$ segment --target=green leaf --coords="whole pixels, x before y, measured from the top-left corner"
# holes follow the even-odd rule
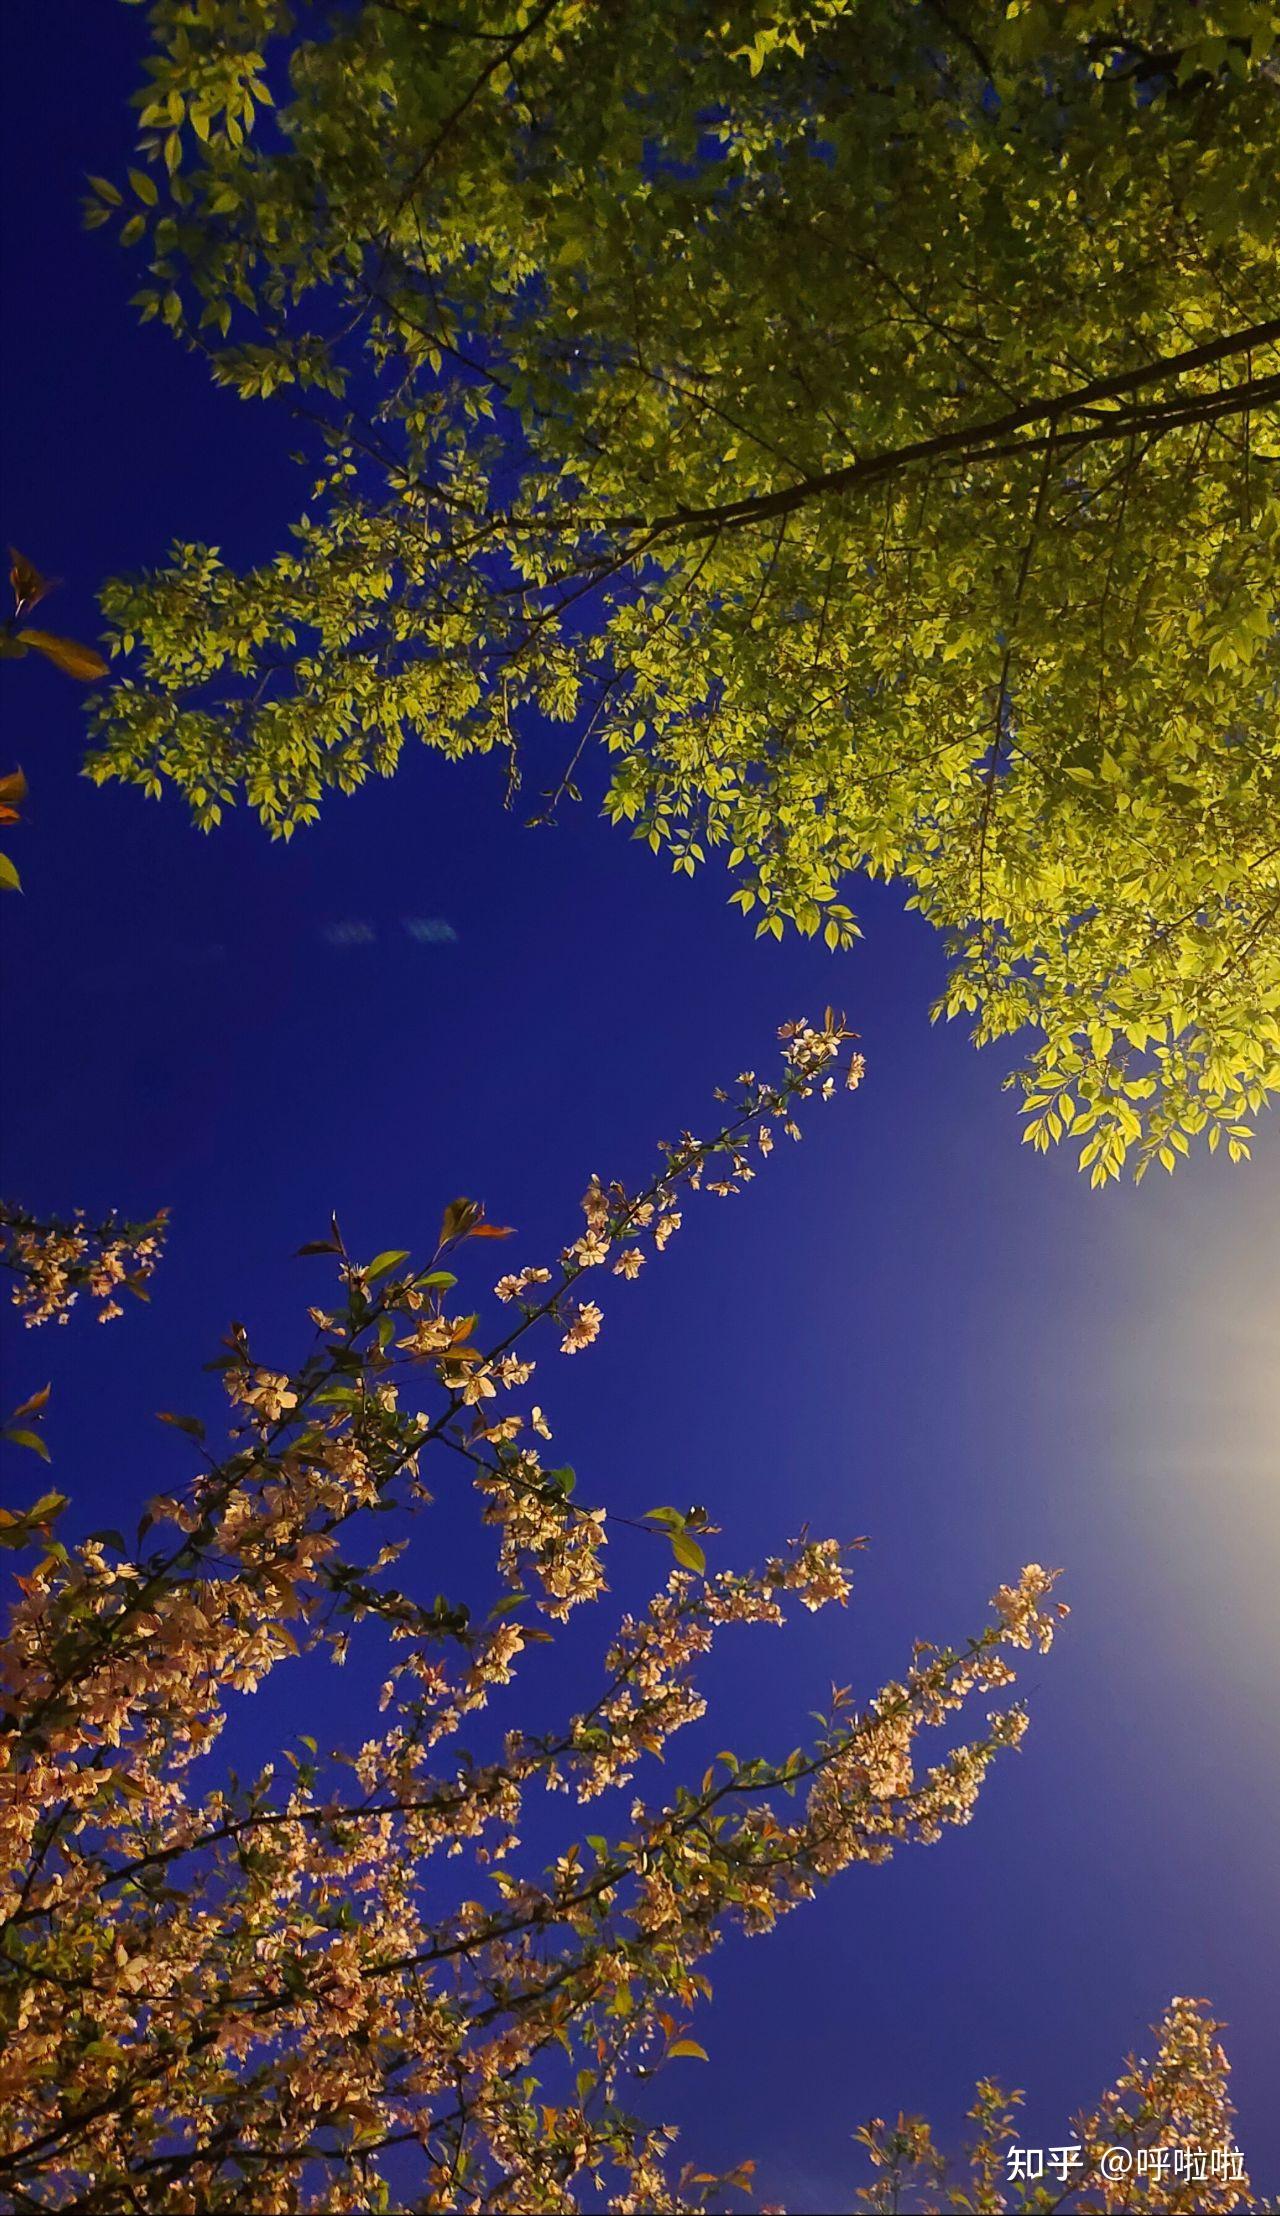
[[[51,1460],[50,1451],[44,1438],[36,1431],[23,1427],[10,1427],[6,1426],[3,1433],[4,1437],[12,1443],[34,1452],[47,1462]]]
[[[706,1570],[706,1558],[704,1550],[687,1532],[673,1532],[671,1536],[672,1552],[677,1562],[687,1569],[699,1573]]]
[[[385,1250],[380,1253],[366,1266],[363,1274],[369,1282],[385,1274],[410,1258],[410,1250]]]
[[[467,1235],[474,1223],[478,1221],[481,1213],[479,1204],[461,1196],[451,1202],[444,1212],[437,1245],[441,1246]]]

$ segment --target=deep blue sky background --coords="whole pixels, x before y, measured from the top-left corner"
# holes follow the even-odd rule
[[[451,768],[420,751],[285,849],[243,819],[204,840],[178,808],[80,779],[81,695],[36,657],[5,669],[3,757],[31,780],[28,822],[9,840],[27,890],[3,905],[3,1190],[37,1205],[174,1209],[173,1235],[151,1307],[37,1336],[3,1326],[8,1399],[53,1375],[53,1473],[91,1523],[130,1521],[148,1492],[182,1477],[181,1447],[151,1413],[206,1401],[201,1365],[233,1314],[288,1360],[319,1266],[289,1259],[335,1207],[355,1248],[429,1244],[447,1197],[480,1194],[531,1260],[573,1235],[586,1172],[641,1174],[656,1137],[707,1122],[711,1086],[767,1059],[777,1022],[835,1000],[862,1030],[870,1068],[864,1092],[821,1115],[740,1201],[693,1206],[668,1256],[631,1288],[608,1282],[601,1347],[538,1380],[583,1491],[626,1509],[699,1498],[725,1527],[724,1557],[750,1560],[795,1526],[872,1535],[853,1607],[782,1643],[740,1642],[714,1671],[715,1743],[792,1744],[833,1678],[867,1691],[901,1667],[913,1636],[948,1638],[977,1627],[992,1587],[1030,1558],[1063,1565],[1073,1617],[1053,1657],[1028,1669],[1033,1732],[991,1782],[972,1827],[883,1871],[855,1872],[771,1939],[726,1948],[700,2034],[712,2061],[671,2070],[659,2094],[700,2159],[760,2158],[760,2187],[800,2211],[846,2205],[863,2174],[849,2135],[868,2114],[923,2107],[951,2139],[980,2071],[1026,2086],[1030,2143],[1059,2142],[1069,2112],[1098,2093],[1172,1993],[1207,1994],[1228,2023],[1244,2146],[1257,2182],[1280,2181],[1275,1845],[1280,1833],[1280,1524],[1274,1455],[1280,1304],[1280,1132],[1265,1127],[1249,1168],[1201,1159],[1172,1179],[1092,1196],[1070,1163],[1023,1150],[998,1063],[925,1019],[942,971],[938,943],[883,890],[857,889],[866,942],[850,956],[754,943],[714,867],[687,883],[582,808],[551,833],[502,813],[497,765]],[[273,550],[296,499],[283,419],[226,395],[126,302],[139,279],[106,234],[79,230],[82,172],[119,173],[129,152],[143,13],[90,0],[41,0],[4,12],[3,535],[65,581],[45,621],[92,638],[102,576],[159,559],[174,536],[205,537],[237,560]],[[447,919],[453,943],[411,940],[404,917]],[[358,920],[375,941],[336,946],[327,933]]]

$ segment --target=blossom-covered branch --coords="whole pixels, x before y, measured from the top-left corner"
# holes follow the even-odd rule
[[[0,2189],[14,2205],[83,2209],[382,2209],[394,2190],[422,2209],[572,2210],[599,2184],[617,2210],[695,2208],[734,2182],[672,2173],[669,2132],[644,2116],[636,2088],[664,2062],[703,2052],[684,2032],[726,1931],[763,1932],[834,1873],[967,1821],[990,1762],[1023,1735],[1023,1709],[997,1705],[966,1739],[951,1729],[963,1709],[1007,1693],[1017,1650],[1051,1643],[1053,1576],[1033,1565],[995,1595],[991,1622],[961,1648],[917,1646],[901,1680],[863,1696],[837,1688],[811,1742],[787,1754],[723,1752],[697,1780],[651,1789],[641,1775],[706,1707],[696,1672],[716,1639],[848,1598],[850,1547],[801,1532],[753,1572],[707,1567],[707,1511],[657,1508],[638,1521],[646,1543],[675,1556],[657,1592],[604,1642],[595,1692],[553,1730],[484,1715],[509,1690],[525,1648],[603,1591],[614,1515],[575,1499],[573,1473],[541,1459],[550,1427],[530,1388],[540,1333],[576,1353],[599,1331],[601,1304],[580,1297],[587,1270],[630,1277],[676,1230],[689,1191],[736,1192],[805,1098],[859,1082],[863,1062],[830,1010],[820,1026],[787,1025],[779,1077],[744,1075],[713,1138],[683,1134],[642,1191],[590,1179],[583,1232],[554,1261],[505,1272],[492,1334],[457,1289],[462,1256],[507,1233],[470,1200],[452,1202],[425,1268],[397,1249],[358,1265],[337,1230],[315,1245],[336,1260],[340,1298],[312,1311],[318,1342],[295,1371],[265,1365],[234,1326],[220,1364],[238,1418],[227,1454],[208,1454],[197,1418],[169,1417],[202,1455],[191,1484],[150,1504],[132,1547],[116,1532],[65,1547],[50,1535],[61,1497],[41,1503],[45,1548],[21,1579],[4,1651],[4,2057],[0,2065]],[[386,1643],[380,1715],[359,1747],[324,1749],[306,1733],[247,1783],[197,1776],[228,1723],[228,1703],[305,1654],[312,1674],[373,1640]],[[464,1462],[495,1545],[489,1590],[428,1600],[387,1577],[431,1498],[423,1478],[429,1452],[445,1486]],[[535,1794],[539,1834],[565,1801],[561,1841],[548,1868],[522,1842]],[[591,1802],[599,1830],[580,1835],[572,1811]]]
[[[168,1211],[163,1209],[148,1221],[125,1221],[114,1212],[97,1225],[88,1223],[82,1209],[69,1218],[40,1218],[25,1208],[0,1202],[0,1266],[14,1277],[11,1297],[29,1327],[53,1320],[65,1325],[81,1292],[97,1303],[97,1321],[107,1322],[123,1312],[117,1293],[124,1288],[141,1300],[149,1297],[147,1286],[160,1255],[167,1230]]]
[[[942,2210],[1071,2212],[1071,2216],[1127,2216],[1128,2211],[1174,2216],[1207,2216],[1264,2205],[1251,2199],[1250,2180],[1232,2134],[1235,2110],[1228,2093],[1229,2067],[1218,2036],[1222,2029],[1203,2000],[1175,1996],[1153,2032],[1157,2043],[1153,2059],[1130,2057],[1121,2075],[1095,2107],[1076,2116],[1062,2144],[1045,2151],[1020,2145],[1015,2113],[1025,2097],[989,2078],[979,2082],[969,2115],[977,2130],[961,2172],[947,2162],[923,2117],[901,2114],[893,2127],[876,2118],[856,2134],[878,2172],[875,2183],[858,2191],[860,2205],[880,2213],[909,2208],[924,2216],[938,2216]]]

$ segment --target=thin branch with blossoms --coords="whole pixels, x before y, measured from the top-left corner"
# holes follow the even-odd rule
[[[1116,2083],[1093,2108],[1077,2115],[1062,2143],[1050,2149],[1047,2176],[1044,2148],[1029,2154],[1020,2147],[1016,2113],[1025,2095],[988,2078],[979,2081],[969,2117],[977,2129],[962,2166],[952,2166],[938,2147],[928,2122],[920,2116],[900,2114],[892,2127],[878,2117],[855,2133],[878,2173],[873,2184],[857,2189],[858,2203],[881,2216],[909,2207],[921,2216],[942,2216],[943,2211],[987,2212],[1034,2211],[1049,2216],[1223,2216],[1233,2211],[1272,2209],[1276,2200],[1256,2201],[1233,2134],[1235,2108],[1229,2096],[1229,2065],[1218,2035],[1222,2029],[1204,2000],[1175,1996],[1154,2028],[1154,2059],[1130,2057]]]
[[[70,1218],[39,1218],[23,1207],[0,1202],[0,1267],[15,1278],[10,1295],[29,1328],[54,1320],[65,1325],[81,1293],[97,1303],[97,1321],[107,1322],[124,1313],[118,1295],[122,1289],[143,1300],[167,1235],[168,1211],[163,1209],[147,1221],[126,1221],[114,1212],[96,1226],[87,1223],[83,1209]]]
[[[837,1688],[810,1744],[785,1755],[722,1752],[701,1777],[653,1792],[641,1778],[705,1709],[698,1668],[724,1635],[848,1600],[851,1546],[801,1533],[754,1572],[707,1567],[705,1511],[654,1509],[642,1527],[675,1557],[660,1589],[604,1642],[595,1694],[551,1731],[480,1713],[509,1699],[523,1651],[603,1593],[610,1530],[628,1520],[573,1498],[573,1475],[540,1459],[550,1428],[530,1388],[540,1332],[576,1354],[597,1336],[603,1311],[578,1285],[592,1268],[629,1279],[676,1231],[688,1192],[736,1192],[804,1101],[860,1082],[863,1061],[831,1011],[820,1026],[787,1025],[779,1077],[744,1076],[714,1137],[681,1136],[642,1191],[590,1179],[583,1231],[550,1266],[529,1265],[498,1280],[504,1319],[488,1337],[458,1287],[464,1249],[507,1233],[467,1199],[451,1203],[425,1268],[398,1249],[359,1265],[337,1231],[315,1245],[337,1263],[339,1299],[311,1312],[318,1340],[296,1371],[266,1366],[235,1325],[218,1364],[237,1415],[227,1453],[213,1455],[196,1418],[169,1417],[202,1456],[187,1488],[151,1502],[132,1548],[116,1533],[65,1546],[53,1534],[61,1496],[38,1503],[45,1545],[18,1582],[3,1658],[0,1961],[6,2039],[0,2065],[0,2193],[11,2205],[84,2211],[379,2210],[570,2211],[599,2188],[615,2211],[693,2209],[750,2184],[749,2164],[724,2178],[673,2170],[670,2128],[646,2119],[644,2085],[665,2064],[704,2051],[685,2033],[725,1934],[763,1932],[835,1874],[968,1821],[990,1765],[1026,1728],[1022,1707],[997,1704],[970,1737],[954,1737],[960,1713],[1008,1691],[1018,1650],[1049,1647],[1060,1615],[1051,1574],[1033,1564],[995,1594],[988,1626],[961,1648],[916,1647],[903,1678],[864,1698]],[[355,1640],[387,1649],[379,1713],[359,1747],[323,1749],[305,1733],[247,1783],[199,1777],[227,1725],[229,1702],[296,1661],[341,1666]],[[445,1483],[465,1466],[483,1527],[494,1534],[493,1587],[477,1600],[423,1598],[388,1578],[431,1500],[422,1472],[429,1452]],[[540,1868],[521,1839],[536,1797],[543,1824],[565,1803],[560,1849]],[[600,1829],[580,1837],[572,1811],[591,1804]]]

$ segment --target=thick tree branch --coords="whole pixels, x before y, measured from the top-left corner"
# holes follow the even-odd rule
[[[1118,407],[1074,432],[1068,428],[1072,418],[1161,381],[1173,381],[1251,350],[1280,345],[1280,317],[1128,371],[1096,378],[1068,393],[1037,399],[984,422],[962,426],[896,449],[864,455],[839,468],[769,492],[701,508],[682,508],[655,518],[629,516],[612,519],[618,527],[644,527],[664,533],[737,526],[784,515],[818,497],[847,493],[923,462],[949,456],[971,461],[1038,449],[1051,437],[1063,450],[1109,438],[1131,438],[1136,429],[1162,429],[1280,402],[1280,375],[1248,380],[1238,386],[1139,409]],[[1040,424],[1048,427],[1043,437],[1006,443]]]

